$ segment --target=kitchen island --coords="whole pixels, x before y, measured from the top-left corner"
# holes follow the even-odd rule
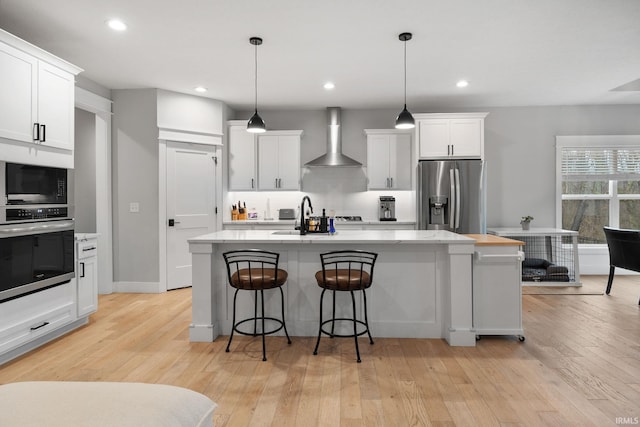
[[[318,329],[320,290],[313,275],[321,268],[319,253],[335,250],[358,249],[379,253],[375,268],[373,285],[367,292],[369,321],[374,337],[443,338],[452,346],[474,346],[472,298],[472,261],[475,239],[445,231],[416,230],[341,230],[335,234],[308,234],[303,236],[292,230],[225,230],[189,239],[193,272],[191,341],[208,342],[215,340],[220,334],[230,334],[232,320],[233,291],[227,284],[226,267],[221,253],[229,250],[257,248],[280,253],[280,268],[287,270],[288,279],[283,289],[285,293],[285,316],[289,333],[293,336],[316,336]],[[247,294],[245,299],[238,298],[238,318],[253,316],[253,298]],[[279,293],[265,293],[265,312],[279,313],[280,307]],[[338,298],[336,311],[350,315],[350,302]]]

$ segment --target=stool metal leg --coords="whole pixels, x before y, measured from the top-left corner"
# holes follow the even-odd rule
[[[233,310],[232,319],[232,328],[229,339],[226,349],[226,352],[229,352],[230,346],[236,326],[236,300],[239,288],[238,290],[237,288],[234,294]]]
[[[363,292],[364,312],[365,324],[368,335],[370,340],[370,344],[374,344],[369,328],[368,322],[367,303],[366,296],[366,292],[363,288],[362,292]]]
[[[319,325],[318,336],[315,348],[313,354],[317,356],[317,352],[320,341],[322,331],[323,315],[323,299],[326,289],[323,289],[321,294],[320,305],[320,316]]]
[[[354,337],[357,356],[357,362],[361,364],[361,360],[359,351],[358,340],[357,327],[356,310],[356,306],[355,297],[353,291],[350,291],[352,301],[353,313],[353,323]]]
[[[283,294],[282,287],[279,287],[279,289],[281,294],[281,298],[282,318],[282,322],[286,336],[287,336],[288,344],[291,344],[291,342],[286,326],[285,319],[284,302],[284,298]]]
[[[254,293],[254,332],[253,336],[257,336],[257,318],[258,320],[257,311],[258,291],[259,290],[255,290]]]
[[[265,332],[265,328],[264,307],[264,295],[263,290],[260,290],[261,301],[261,305],[262,311],[261,310],[262,324],[262,337],[263,361],[266,361],[266,351]]]
[[[336,297],[336,291],[334,290],[332,290],[332,297],[333,301],[332,312],[332,320],[331,333],[330,338],[334,338],[335,323],[335,317]]]

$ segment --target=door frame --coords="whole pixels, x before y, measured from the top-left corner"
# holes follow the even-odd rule
[[[113,290],[113,239],[112,186],[112,140],[111,135],[112,101],[108,99],[76,86],[75,91],[75,108],[95,114],[96,195],[96,229],[99,251],[98,262],[98,294],[111,294]]]
[[[214,155],[217,159],[217,166],[215,169],[215,195],[214,206],[218,213],[214,213],[216,230],[222,230],[222,215],[220,210],[222,206],[222,135],[217,135],[192,133],[160,128],[159,133],[159,222],[159,292],[167,292],[167,235],[167,170],[166,166],[167,156],[167,146],[168,142],[172,142],[209,145],[215,147],[215,151]]]

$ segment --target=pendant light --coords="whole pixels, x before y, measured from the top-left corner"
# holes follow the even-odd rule
[[[406,42],[412,39],[412,34],[407,32],[399,34],[399,40],[404,42],[404,107],[400,114],[396,117],[396,123],[395,127],[398,129],[410,129],[415,127],[415,121],[411,113],[407,110],[406,101]]]
[[[250,37],[250,43],[255,46],[255,107],[254,115],[250,119],[247,124],[247,131],[253,133],[262,133],[266,131],[266,127],[264,122],[258,113],[257,108],[257,46],[262,44],[263,41],[262,38],[256,37]]]

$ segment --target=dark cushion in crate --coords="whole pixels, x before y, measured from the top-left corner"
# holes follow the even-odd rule
[[[563,266],[558,266],[544,259],[534,258],[528,258],[523,261],[522,266],[522,281],[533,281],[538,282],[545,281],[568,282],[570,279],[568,275],[568,269]]]

